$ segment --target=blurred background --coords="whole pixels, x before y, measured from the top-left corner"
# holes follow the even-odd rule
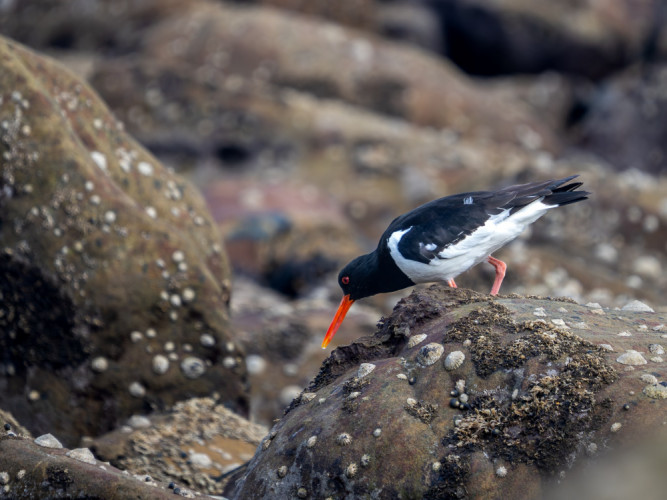
[[[253,396],[251,418],[268,424],[314,375],[324,355],[318,346],[341,296],[334,276],[350,258],[373,249],[381,232],[395,216],[422,203],[444,195],[577,174],[593,194],[589,201],[550,212],[517,241],[496,254],[509,265],[502,293],[565,296],[611,308],[637,298],[665,311],[667,251],[667,4],[660,0],[337,0],[259,0],[255,1],[155,0],[0,0],[0,33],[54,57],[90,83],[129,132],[164,163],[199,187],[223,232],[233,269],[232,318],[239,341],[245,346]],[[401,294],[379,296],[356,304],[333,343],[341,345],[372,331],[381,315],[389,312]],[[482,265],[456,279],[460,286],[487,293],[493,281],[493,267]]]

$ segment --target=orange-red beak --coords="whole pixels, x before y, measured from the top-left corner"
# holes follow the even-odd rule
[[[322,348],[325,349],[331,341],[340,325],[343,321],[349,309],[354,302],[348,294],[344,296],[341,302],[329,328],[322,343]]]

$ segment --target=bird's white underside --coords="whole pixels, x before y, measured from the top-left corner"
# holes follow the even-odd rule
[[[510,216],[509,209],[492,216],[481,226],[468,236],[454,244],[445,248],[438,254],[440,258],[434,258],[428,264],[404,258],[398,250],[398,245],[402,237],[410,231],[413,227],[392,233],[387,242],[390,254],[400,269],[415,283],[422,283],[438,281],[446,281],[455,277],[477,264],[485,260],[490,255],[517,237],[529,225],[539,218],[548,210],[558,205],[545,205],[541,200],[536,200]],[[420,243],[428,250],[436,248],[432,242],[425,241]]]

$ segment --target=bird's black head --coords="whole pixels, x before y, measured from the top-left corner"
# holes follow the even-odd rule
[[[344,295],[349,295],[350,299],[356,300],[373,294],[367,293],[368,281],[368,273],[363,264],[363,256],[355,259],[346,265],[340,272],[338,276],[338,284],[342,289]]]
[[[381,293],[391,292],[415,285],[394,263],[391,259],[379,259],[376,251],[354,259],[343,268],[338,276],[338,284],[342,288],[344,295],[349,295],[350,299],[355,300]]]

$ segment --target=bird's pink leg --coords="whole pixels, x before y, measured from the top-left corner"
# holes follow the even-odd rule
[[[501,284],[504,278],[507,266],[504,262],[491,256],[487,257],[487,261],[495,267],[496,273],[495,280],[490,293],[492,295],[497,295],[500,289]]]
[[[454,280],[455,279],[449,279],[448,281],[447,279],[447,284],[452,288],[457,288],[457,286]]]

